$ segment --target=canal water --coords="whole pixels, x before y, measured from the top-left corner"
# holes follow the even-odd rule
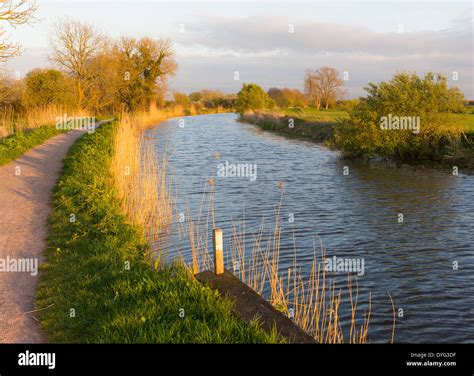
[[[451,170],[370,164],[343,159],[338,153],[319,145],[304,141],[289,139],[264,131],[253,125],[237,122],[236,114],[217,114],[171,119],[148,131],[146,136],[152,139],[158,153],[166,152],[170,157],[169,172],[176,190],[177,215],[197,217],[205,189],[209,190],[209,179],[213,180],[215,224],[223,229],[226,247],[233,224],[245,217],[247,241],[252,242],[252,231],[257,232],[263,222],[270,226],[274,223],[274,208],[278,206],[283,191],[283,203],[281,208],[282,230],[280,266],[283,274],[292,265],[294,244],[303,274],[309,274],[316,243],[322,242],[327,258],[356,259],[364,263],[364,273],[358,277],[360,307],[365,309],[371,293],[372,307],[369,339],[373,344],[391,341],[392,309],[388,293],[392,295],[396,308],[396,342],[420,343],[455,343],[474,342],[474,174],[460,171],[456,177]],[[176,223],[161,246],[167,249],[171,258],[179,256],[191,260],[189,239],[178,232]],[[342,286],[348,275],[335,271],[327,274]],[[347,301],[343,301],[343,326],[349,322]]]

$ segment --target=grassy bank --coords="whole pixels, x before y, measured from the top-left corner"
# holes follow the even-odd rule
[[[285,113],[269,112],[261,112],[244,114],[239,117],[240,121],[257,125],[263,130],[272,132],[286,136],[286,137],[307,140],[318,143],[324,143],[333,136],[337,117],[337,115],[310,114],[294,109]]]
[[[51,125],[45,125],[41,127],[24,131],[20,131],[4,138],[0,139],[0,166],[10,162],[22,155],[32,148],[42,143],[48,139],[62,132],[64,132]]]
[[[38,314],[48,339],[55,342],[108,343],[182,343],[191,342],[236,343],[273,342],[276,338],[265,335],[255,323],[249,325],[239,320],[232,314],[230,301],[218,297],[216,293],[200,285],[182,264],[163,266],[158,262],[151,261],[143,232],[139,227],[131,225],[124,216],[112,184],[111,165],[117,123],[110,123],[76,141],[64,163],[64,167],[53,196],[53,211],[50,216],[48,246],[37,293]]]
[[[325,144],[334,148],[339,148],[334,143],[335,136],[340,133],[341,124],[348,120],[348,113],[341,110],[318,110],[314,108],[291,108],[280,111],[248,113],[240,116],[240,121],[257,125],[263,130],[273,132],[291,138],[295,138]],[[455,148],[452,147],[444,153],[440,153],[436,158],[426,159],[407,159],[400,158],[399,159],[405,162],[440,165],[454,165],[465,168],[474,169],[474,114],[467,113],[465,114],[446,114],[447,124],[445,128],[446,133],[455,128],[460,129],[462,133]],[[362,151],[357,155],[344,153],[348,156],[356,156],[370,159],[379,156],[390,158],[389,156],[375,153],[364,153],[360,146],[357,150]],[[347,142],[355,142],[356,137],[345,136]],[[367,144],[372,146],[375,142]]]

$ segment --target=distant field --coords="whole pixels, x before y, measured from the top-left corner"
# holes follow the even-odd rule
[[[323,109],[318,110],[315,108],[307,107],[309,108],[288,108],[284,110],[286,116],[293,116],[300,119],[310,122],[334,122],[341,118],[347,118],[348,116],[347,112],[342,110],[332,109],[327,110]],[[451,114],[452,119],[455,120],[455,124],[460,124],[468,132],[474,132],[474,113],[471,113],[465,114]]]
[[[348,116],[347,112],[341,110],[331,109],[326,110],[322,109],[318,110],[315,108],[307,107],[309,108],[288,108],[284,110],[286,116],[293,116],[300,119],[311,122],[334,122],[340,118],[344,118]]]

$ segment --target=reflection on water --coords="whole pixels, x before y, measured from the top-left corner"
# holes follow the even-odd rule
[[[474,342],[474,176],[468,174],[452,175],[450,170],[442,170],[374,165],[345,160],[337,153],[315,144],[285,138],[262,131],[255,126],[236,122],[233,114],[187,117],[184,128],[179,128],[177,120],[172,119],[149,131],[159,152],[166,150],[171,155],[171,173],[177,188],[177,212],[184,213],[189,209],[194,217],[198,211],[208,178],[214,178],[214,202],[216,225],[224,229],[224,237],[231,232],[233,220],[245,219],[247,232],[257,231],[262,222],[272,225],[273,209],[280,202],[281,182],[284,182],[284,201],[282,209],[283,229],[281,265],[283,271],[292,263],[294,240],[302,267],[309,269],[315,242],[321,239],[328,256],[364,258],[366,275],[359,277],[361,307],[372,292],[372,316],[369,336],[372,342],[387,342],[390,338],[392,312],[387,292],[391,294],[403,317],[397,319],[396,341],[401,342]],[[218,163],[251,163],[257,165],[257,179],[222,177],[216,175]],[[178,255],[190,259],[189,241],[174,229],[169,236],[161,239],[161,247],[168,249],[171,257]],[[345,283],[342,275],[330,275],[339,283]],[[350,170],[348,175],[342,174],[345,166]],[[454,261],[459,265],[458,270],[453,270]],[[403,223],[399,223],[399,214],[403,214]],[[290,215],[295,221],[289,222]]]

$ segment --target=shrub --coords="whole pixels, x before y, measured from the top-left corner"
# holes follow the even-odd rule
[[[45,107],[49,105],[59,105],[67,107],[72,107],[74,104],[74,91],[71,80],[66,77],[62,72],[52,69],[40,70],[42,69],[35,69],[27,74],[25,81],[25,102],[27,106],[41,107]]]
[[[237,111],[242,114],[250,110],[254,111],[263,109],[268,108],[273,108],[275,105],[275,103],[261,87],[253,83],[248,84],[243,84],[242,88],[239,92],[237,96],[236,107]]]
[[[352,155],[366,155],[375,154],[404,160],[423,159],[436,159],[442,155],[448,153],[459,146],[461,128],[454,123],[449,113],[463,111],[463,94],[456,88],[448,88],[446,77],[429,72],[422,79],[415,74],[401,73],[396,75],[388,82],[383,82],[378,85],[371,83],[364,89],[369,93],[366,98],[360,98],[360,102],[349,108],[349,118],[342,120],[336,129],[334,140],[332,146]],[[416,119],[419,125],[419,131],[412,129],[382,129],[381,122],[395,117]]]

